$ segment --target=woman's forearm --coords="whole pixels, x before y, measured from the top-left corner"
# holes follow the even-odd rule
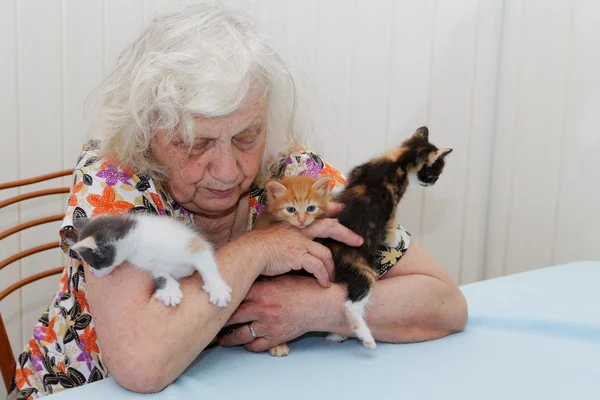
[[[463,330],[467,320],[467,309],[466,302],[460,291],[453,286],[432,276],[414,274],[377,281],[372,298],[366,312],[366,320],[376,341],[399,343],[404,342],[415,342],[439,338]],[[343,304],[346,300],[346,290],[344,286],[336,285],[328,290],[322,291],[321,295],[326,297],[329,311],[328,318],[323,319],[324,325],[319,327],[315,330],[335,333],[351,337],[355,336],[352,331],[343,313]]]
[[[146,273],[130,267],[120,267],[106,277],[98,278],[86,272],[88,279],[88,295],[104,360],[111,374],[123,387],[138,392],[154,392],[160,390],[177,378],[212,340],[240,303],[262,270],[264,262],[250,240],[239,239],[219,249],[215,255],[223,278],[232,288],[232,299],[226,308],[219,308],[209,302],[208,296],[202,289],[203,283],[198,273],[179,281],[184,297],[178,307],[167,307],[152,297],[154,289],[151,277]],[[106,299],[105,294],[110,293],[112,298]]]

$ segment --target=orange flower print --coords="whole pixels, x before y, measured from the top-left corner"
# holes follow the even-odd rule
[[[81,189],[83,187],[84,183],[83,180],[75,185],[72,191],[69,202],[69,206],[77,206],[78,204],[77,194]]]
[[[66,369],[63,363],[58,361],[57,366],[61,371],[64,374],[66,374]]]
[[[253,197],[250,197],[249,204],[250,209],[252,209],[256,207],[259,203],[257,199]]]
[[[31,338],[29,342],[29,346],[31,353],[32,356],[35,357],[42,357],[42,353],[41,353],[37,343],[36,342],[34,338]]]
[[[153,200],[159,209],[158,211],[160,212],[164,212],[164,207],[159,195],[153,192],[150,193]]]
[[[80,306],[80,309],[82,313],[86,311],[86,310],[90,310],[85,294],[83,291],[75,290],[73,291],[78,302]]]
[[[89,204],[95,207],[92,213],[93,216],[101,214],[120,214],[134,207],[134,205],[128,202],[115,200],[116,195],[112,187],[108,186],[104,188],[102,195],[91,194],[86,197]]]
[[[28,379],[29,377],[33,375],[33,373],[30,369],[26,368],[21,369],[17,367],[16,371],[15,380],[16,378],[17,387],[24,387],[24,386],[29,384]]]
[[[89,354],[96,353],[96,354],[100,353],[99,347],[97,343],[97,337],[96,333],[95,328],[88,325],[82,334],[80,332],[79,337],[81,341],[82,338],[85,342],[85,348],[86,352],[91,353]]]
[[[64,293],[68,291],[68,272],[69,271],[65,270],[62,275],[60,281],[60,289],[59,291]]]
[[[44,336],[44,341],[50,344],[53,343],[58,340],[54,326],[57,319],[58,318],[53,318],[49,323],[48,327],[45,329]]]
[[[331,190],[335,188],[336,182],[340,183],[345,186],[346,182],[346,181],[341,174],[341,173],[326,162],[324,162],[324,168],[321,170],[320,175],[323,176],[330,176],[334,179],[331,180],[330,187]]]

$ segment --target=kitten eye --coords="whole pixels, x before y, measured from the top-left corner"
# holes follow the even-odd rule
[[[307,207],[307,211],[310,212],[314,212],[316,209],[317,208],[313,205],[311,205]]]
[[[286,210],[288,213],[292,213],[296,212],[296,208],[294,207],[287,207]]]

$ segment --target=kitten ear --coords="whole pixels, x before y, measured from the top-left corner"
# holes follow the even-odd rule
[[[441,156],[442,158],[451,153],[454,150],[451,148],[444,148],[439,150],[440,154],[440,158]]]
[[[320,192],[324,196],[328,195],[330,192],[330,185],[332,178],[331,176],[326,176],[317,180],[312,186],[315,189]]]
[[[276,197],[287,190],[287,188],[282,184],[276,181],[268,181],[266,185],[267,192],[273,196]]]
[[[89,218],[79,218],[73,220],[73,225],[76,230],[78,233],[78,234],[86,227],[90,220]]]
[[[96,242],[93,236],[89,236],[84,239],[78,242],[71,246],[71,249],[76,252],[79,252],[86,249],[94,251],[98,249],[97,243]]]
[[[429,132],[427,127],[426,126],[422,126],[415,131],[413,135],[415,137],[419,137],[428,141],[429,136]]]
[[[450,148],[442,148],[444,149],[440,149],[436,152],[431,155],[430,158],[429,164],[433,164],[435,162],[439,159],[443,159],[446,155],[450,154],[454,150]]]

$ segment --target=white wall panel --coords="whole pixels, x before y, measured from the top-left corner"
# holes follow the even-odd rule
[[[433,143],[456,149],[449,157],[446,172],[434,188],[410,188],[401,206],[399,221],[462,283],[574,260],[600,258],[595,231],[600,223],[597,156],[600,150],[600,77],[600,3],[583,0],[478,0],[441,1],[437,0],[281,0],[228,1],[251,13],[279,40],[298,65],[305,67],[313,96],[311,103],[326,114],[319,140],[325,158],[345,173],[355,165],[401,142],[419,125],[429,125]],[[5,55],[0,65],[0,118],[3,122],[0,182],[72,167],[85,138],[84,99],[112,68],[118,55],[157,13],[198,1],[175,0],[45,0],[8,0],[0,3],[0,53]],[[57,279],[51,277],[7,298],[0,306],[16,353],[31,334],[31,328],[57,287]],[[0,211],[0,229],[47,214],[64,212],[65,196],[56,196],[48,201],[34,200]],[[62,258],[59,251],[40,254],[0,271],[0,288],[26,275],[60,265]],[[57,239],[57,222],[1,241],[0,259],[20,249]],[[26,189],[30,190],[58,185],[60,180]],[[0,194],[3,199],[19,192],[15,190]]]
[[[599,32],[600,12],[598,3],[583,0],[573,1],[571,28],[569,35],[569,50],[564,85],[564,108],[561,127],[561,146],[558,197],[556,207],[556,223],[552,233],[552,263],[561,263],[576,260],[598,259],[600,251],[598,243],[598,227],[600,223],[600,211],[598,197],[598,182],[600,182],[600,167],[597,162],[600,151],[600,77],[600,37]]]
[[[18,1],[18,35],[19,93],[18,97],[20,137],[19,156],[19,169],[21,178],[39,175],[60,169],[62,165],[63,137],[63,62],[62,53],[63,5],[60,0],[51,0],[44,2],[29,0]],[[22,289],[22,334],[24,343],[32,335],[32,327],[39,318],[42,310],[47,307],[54,291],[58,288],[58,279],[54,277],[28,285]],[[64,212],[66,196],[55,195],[50,197],[27,200],[21,207],[21,222]],[[62,252],[58,249],[29,256],[21,262],[22,277],[28,276],[63,264]],[[21,247],[24,249],[57,240],[58,224],[52,223],[30,229],[21,234]],[[56,181],[28,186],[27,191],[51,187]]]
[[[477,22],[479,1],[473,0],[462,0],[453,2],[438,2],[436,6],[428,107],[428,122],[430,129],[430,141],[441,147],[451,147],[455,151],[448,156],[444,173],[435,186],[425,189],[422,213],[422,243],[438,260],[442,261],[454,278],[458,280],[462,242],[462,229],[467,172],[470,167],[481,168],[477,165],[469,166],[469,141],[471,125],[471,107],[475,73]]]
[[[390,57],[390,67],[388,111],[388,123],[385,147],[390,148],[398,145],[417,128],[428,123],[428,112],[434,31],[435,15],[436,8],[434,0],[394,2],[392,39]],[[417,186],[410,186],[400,206],[398,214],[398,222],[404,226],[412,235],[415,240],[420,240],[422,234],[421,229],[422,225],[424,188]],[[431,134],[443,141],[443,136],[437,135],[435,131]]]

